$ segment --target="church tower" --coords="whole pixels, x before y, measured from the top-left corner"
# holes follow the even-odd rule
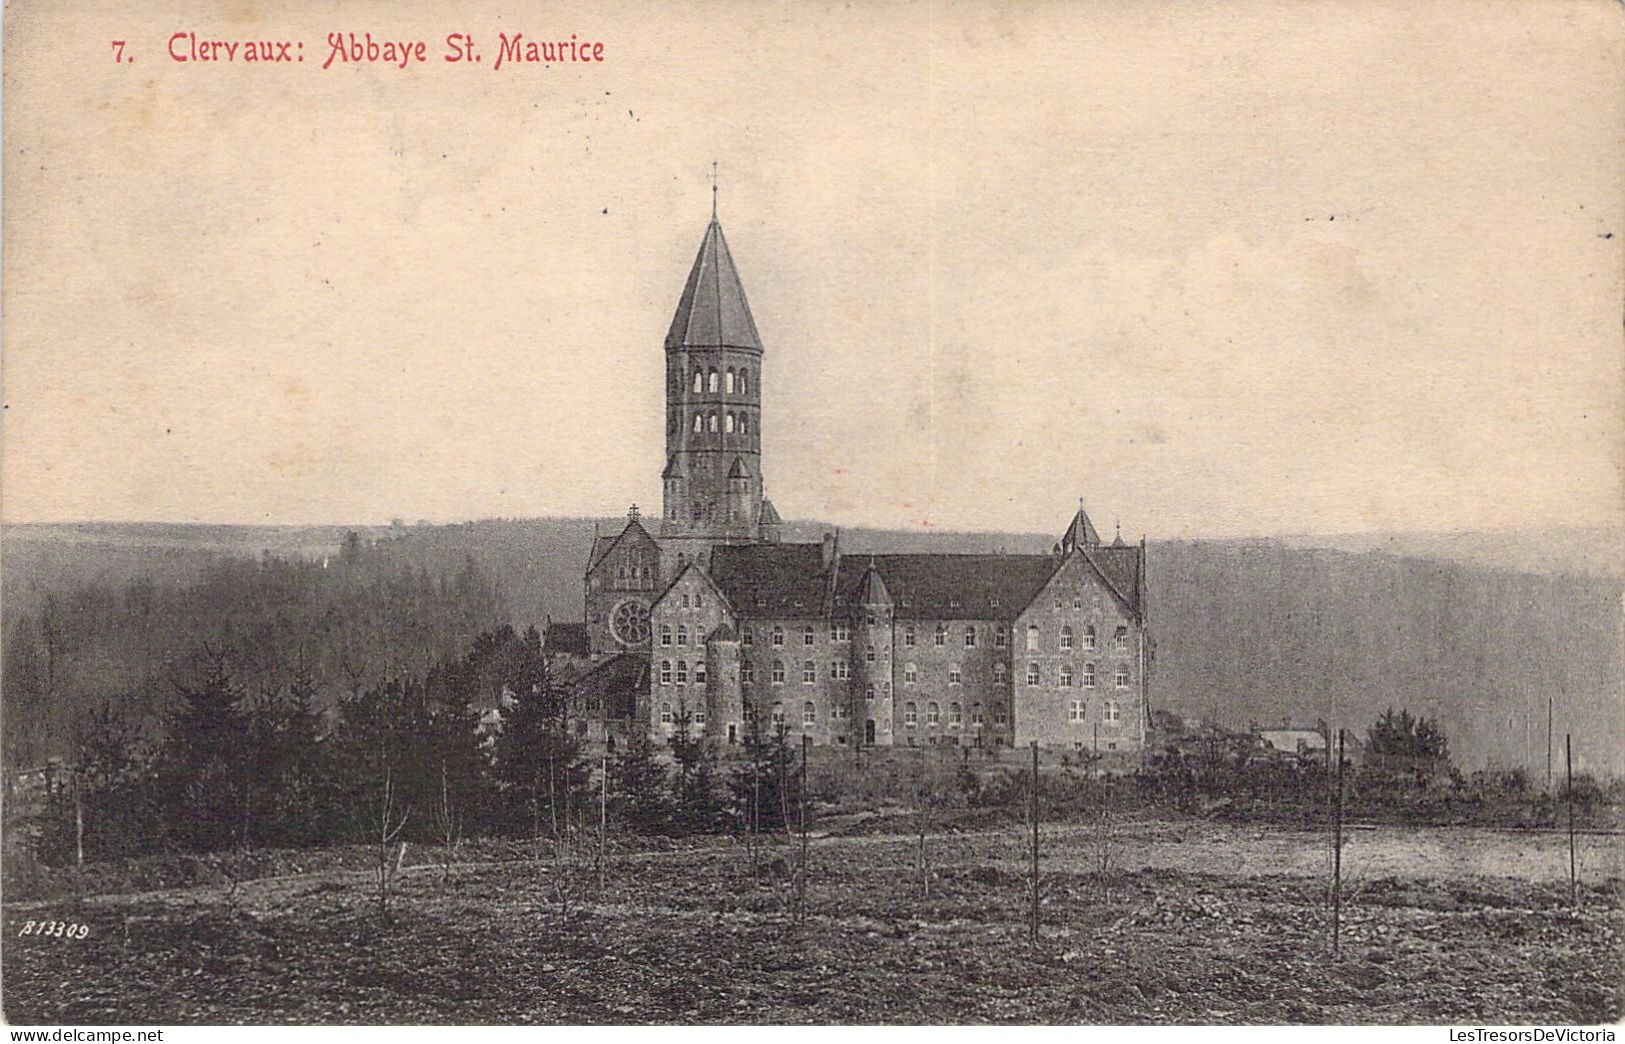
[[[695,541],[689,558],[703,561],[712,545],[774,538],[778,516],[764,499],[760,451],[763,348],[720,224],[713,214],[686,282],[666,339],[666,466],[663,472],[664,506],[660,528],[661,543]]]

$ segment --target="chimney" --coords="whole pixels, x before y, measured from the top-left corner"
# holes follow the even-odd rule
[[[822,560],[825,571],[829,570],[834,562],[838,559],[838,534],[827,532],[823,535],[822,548]]]

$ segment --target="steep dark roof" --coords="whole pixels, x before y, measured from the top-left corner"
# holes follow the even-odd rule
[[[726,477],[730,479],[750,477],[750,470],[741,457],[736,456],[731,465]]]
[[[1015,619],[1054,573],[1058,563],[1054,557],[1040,555],[926,554],[873,555],[873,564],[891,598],[896,619]],[[836,599],[840,605],[859,604],[861,575],[844,584]]]
[[[587,655],[591,652],[587,627],[584,622],[558,622],[548,625],[544,641],[544,647],[547,652],[580,655]]]
[[[1132,546],[1119,546],[1085,548],[1085,554],[1095,563],[1107,580],[1136,614],[1142,610],[1138,602],[1140,595],[1140,548]]]
[[[666,348],[726,346],[761,349],[761,342],[740,281],[719,223],[713,218],[708,227],[685,286],[665,342]]]
[[[781,523],[781,518],[770,500],[764,497],[759,508],[757,522],[761,525],[776,525]]]
[[[1101,540],[1097,530],[1080,503],[1079,509],[1069,524],[1061,540],[1062,550],[1069,551],[1080,545],[1087,546],[1099,545]]]
[[[738,613],[748,616],[804,617],[824,615],[826,584],[822,545],[796,542],[792,544],[720,545],[712,551],[710,575]]]
[[[737,612],[746,617],[819,617],[859,606],[878,589],[890,598],[897,619],[978,619],[1013,620],[1051,579],[1060,561],[1050,555],[913,554],[849,556],[837,573],[832,601],[820,543],[721,545],[713,551],[710,576]],[[1139,613],[1139,548],[1087,547],[1084,553],[1133,612]],[[876,583],[869,581],[871,562]]]

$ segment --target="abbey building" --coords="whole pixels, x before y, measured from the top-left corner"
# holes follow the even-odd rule
[[[1144,543],[1104,542],[1081,505],[1049,555],[844,554],[835,534],[815,543],[783,543],[780,516],[765,495],[761,447],[767,379],[762,342],[719,222],[712,218],[683,289],[664,346],[666,456],[660,519],[643,518],[634,507],[620,532],[595,535],[585,566],[585,624],[553,626],[548,645],[573,647],[578,700],[609,736],[637,729],[657,739],[669,737],[680,714],[716,745],[739,743],[752,719],[820,744],[1005,746],[1026,744],[1135,751],[1145,742],[1147,656]]]

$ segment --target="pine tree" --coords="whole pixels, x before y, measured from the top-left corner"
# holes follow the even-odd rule
[[[654,746],[645,734],[635,733],[624,748],[612,758],[610,772],[611,807],[618,821],[635,832],[647,834],[660,833],[669,827],[671,809],[667,797],[668,772],[656,758]]]
[[[508,701],[501,706],[502,730],[496,744],[495,772],[505,798],[506,821],[510,830],[528,829],[531,837],[540,837],[546,831],[556,837],[568,827],[571,802],[582,802],[591,775],[580,755],[579,746],[568,732],[566,694],[554,685],[542,650],[539,632],[533,627],[528,629],[504,690]]]
[[[794,753],[789,746],[787,729],[780,723],[768,734],[753,716],[746,724],[744,740],[745,763],[734,770],[729,781],[735,815],[744,830],[756,829],[766,833],[782,829],[796,818],[801,802],[799,774],[796,770]]]
[[[241,837],[243,803],[247,786],[244,769],[248,747],[248,733],[242,705],[244,694],[226,665],[224,655],[206,646],[207,665],[203,678],[181,688],[179,705],[170,717],[156,764],[157,803],[165,833],[173,842],[196,851],[224,848]]]
[[[682,831],[705,832],[714,830],[718,825],[724,808],[717,790],[717,768],[715,752],[702,736],[694,733],[692,715],[685,706],[680,705],[676,720],[674,734],[670,743],[676,768],[673,783],[676,814],[675,823]]]

